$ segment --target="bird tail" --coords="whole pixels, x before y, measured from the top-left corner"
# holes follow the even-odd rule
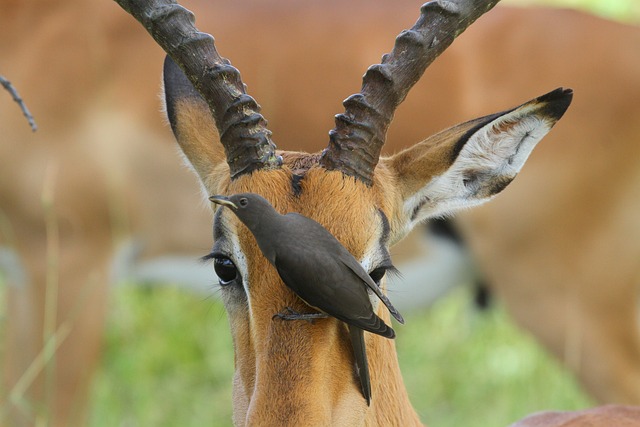
[[[371,396],[371,386],[366,351],[364,337],[364,332],[362,329],[349,325],[349,330],[351,342],[355,358],[356,369],[360,382],[363,395],[366,400],[368,406],[370,406]]]

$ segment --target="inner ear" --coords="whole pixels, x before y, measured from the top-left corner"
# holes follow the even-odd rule
[[[522,167],[535,146],[551,127],[549,122],[534,115],[524,115],[509,113],[500,116],[489,118],[485,123],[468,133],[456,144],[457,152],[455,159],[447,170],[431,179],[424,187],[405,202],[405,210],[409,215],[410,223],[416,223],[430,217],[447,215],[460,209],[475,206],[489,200],[504,189],[515,177]]]
[[[572,95],[570,90],[558,89],[511,110],[477,119],[446,130],[423,142],[388,159],[388,163],[396,172],[403,195],[402,216],[399,222],[403,225],[402,232],[406,234],[415,224],[430,217],[443,216],[463,208],[471,207],[486,202],[504,189],[517,175],[534,148],[563,114],[570,103]],[[404,172],[411,169],[410,175]]]

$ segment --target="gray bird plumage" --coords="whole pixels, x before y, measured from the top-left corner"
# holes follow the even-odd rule
[[[337,239],[316,221],[296,213],[279,214],[266,199],[254,193],[243,193],[228,197],[222,196],[211,196],[210,201],[229,207],[253,234],[262,253],[277,270],[283,282],[307,304],[321,312],[336,318],[348,324],[350,336],[363,393],[369,405],[371,390],[364,340],[363,330],[389,338],[395,338],[395,331],[374,313],[367,289],[373,291],[400,323],[405,323],[403,318],[361,265]]]

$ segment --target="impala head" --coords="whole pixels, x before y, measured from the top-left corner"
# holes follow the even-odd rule
[[[277,152],[256,103],[246,93],[237,71],[217,54],[210,38],[192,28],[185,10],[175,5],[163,8],[161,19],[143,13],[145,5],[123,5],[144,24],[170,55],[164,66],[165,99],[170,125],[184,153],[209,194],[259,193],[282,213],[295,211],[318,221],[334,234],[378,282],[390,264],[388,248],[424,219],[482,203],[501,191],[518,173],[533,148],[563,114],[571,100],[571,91],[559,89],[513,109],[459,124],[389,158],[379,158],[385,136],[395,110],[428,65],[467,26],[498,1],[475,0],[466,5],[449,2],[426,4],[415,26],[398,37],[394,50],[364,74],[362,90],[344,101],[345,113],[336,116],[336,128],[330,132],[330,145],[321,153]],[[384,425],[409,425],[418,421],[410,408],[397,364],[393,340],[365,334],[373,388],[371,407],[367,407],[359,388],[345,326],[333,318],[313,322],[284,322],[272,318],[286,306],[305,311],[305,304],[287,289],[260,251],[253,237],[229,209],[217,208],[213,219],[214,246],[211,254],[218,275],[234,341],[236,370],[233,381],[234,417],[235,425],[361,425],[366,422]],[[376,313],[389,323],[388,312],[379,304]],[[178,43],[166,42],[173,37]]]

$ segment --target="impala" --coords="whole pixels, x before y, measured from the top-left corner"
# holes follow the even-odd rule
[[[637,202],[637,180],[627,178],[637,171],[640,82],[639,29],[572,11],[548,9],[499,8],[478,22],[434,64],[398,110],[384,148],[388,153],[466,117],[497,110],[562,83],[570,84],[578,94],[569,113],[528,162],[528,166],[497,200],[459,215],[457,223],[472,247],[478,264],[513,316],[568,365],[599,401],[640,401],[640,358],[638,352],[634,282],[638,244],[637,219],[600,221],[633,210],[623,208]],[[82,417],[88,381],[99,357],[108,280],[115,245],[126,235],[142,241],[144,258],[173,253],[193,259],[207,249],[210,216],[200,207],[196,191],[187,191],[193,180],[175,159],[174,150],[155,113],[156,78],[160,54],[149,47],[143,33],[132,29],[133,21],[109,2],[49,0],[46,9],[30,2],[5,2],[0,19],[2,70],[16,85],[41,126],[33,135],[12,101],[1,102],[0,245],[15,248],[26,270],[16,270],[13,258],[9,268],[5,389],[11,391],[43,347],[43,336],[57,332],[55,326],[43,332],[46,283],[55,279],[45,267],[58,255],[58,313],[51,323],[74,325],[55,355],[54,386],[47,395],[32,386],[25,395],[32,404],[18,409],[18,416],[28,418],[44,409],[58,426]],[[413,2],[307,2],[293,9],[286,0],[273,3],[224,1],[190,2],[243,71],[243,78],[262,102],[279,145],[310,151],[319,149],[340,99],[356,86],[358,77],[416,12]],[[43,183],[53,176],[53,210],[60,225],[58,245],[47,244],[47,232],[41,202]],[[584,252],[574,241],[599,240],[600,254]],[[300,109],[299,97],[313,100]],[[525,241],[529,250],[513,251]],[[255,31],[237,31],[238,23]],[[296,29],[295,37],[287,36],[286,29]],[[300,61],[310,51],[314,56]]]
[[[323,224],[379,281],[388,265],[388,247],[402,239],[414,226],[425,219],[483,203],[504,189],[520,170],[533,148],[570,106],[572,90],[558,89],[513,109],[458,124],[388,158],[379,158],[395,110],[428,66],[468,25],[496,4],[498,0],[459,2],[432,2],[424,5],[416,25],[400,34],[391,53],[366,71],[360,92],[344,100],[345,112],[336,116],[336,126],[330,133],[330,143],[321,153],[277,152],[257,103],[246,92],[238,71],[217,53],[211,37],[194,29],[192,13],[170,1],[119,1],[120,5],[139,20],[174,61],[165,60],[164,83],[167,116],[179,145],[209,194],[255,192],[268,199],[279,212],[298,212]],[[334,319],[313,322],[280,322],[274,315],[287,306],[304,312],[306,306],[281,281],[261,253],[249,232],[227,211],[217,210],[214,216],[214,246],[212,252],[223,289],[223,299],[229,316],[236,358],[234,381],[234,424],[241,425],[419,425],[404,389],[392,341],[367,334],[366,345],[370,358],[373,399],[369,408],[359,391],[345,327]],[[376,313],[388,322],[388,313],[378,303]],[[621,410],[616,410],[606,423],[627,415]],[[629,407],[630,419],[640,414]]]

